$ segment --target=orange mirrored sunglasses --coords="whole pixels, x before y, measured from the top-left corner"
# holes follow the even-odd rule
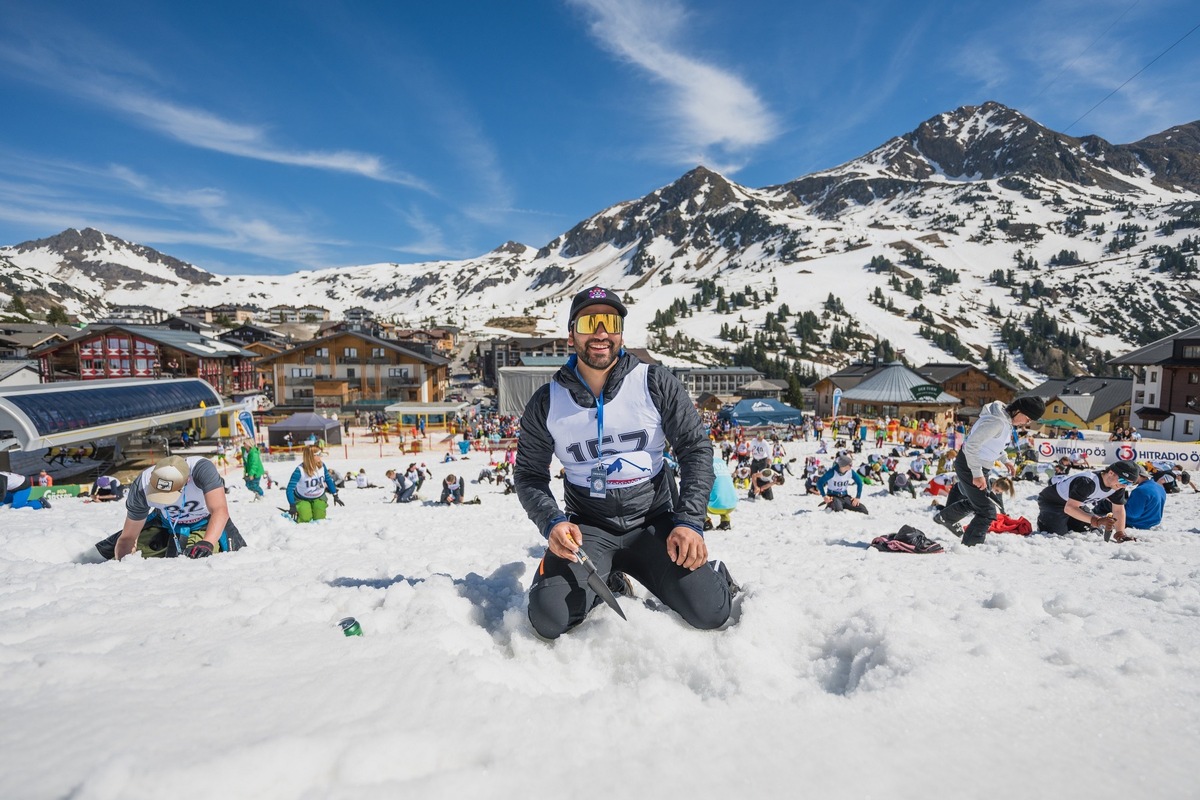
[[[615,335],[623,332],[623,319],[618,313],[594,313],[579,315],[574,322],[574,331],[581,334],[593,334],[602,325],[607,333]]]

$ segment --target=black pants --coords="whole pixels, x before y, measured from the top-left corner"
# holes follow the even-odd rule
[[[151,513],[138,537],[136,548],[145,558],[158,557],[172,558],[181,554],[181,545],[177,536],[173,535],[169,524],[158,513]],[[229,520],[226,524],[223,532],[220,552],[235,551],[247,545],[233,521]],[[115,557],[115,546],[120,536],[121,530],[95,544],[97,550],[107,561]],[[190,526],[190,533],[204,534],[208,520],[206,519],[199,523]]]
[[[979,476],[973,475],[967,465],[965,454],[960,452],[956,457],[954,464],[957,481],[956,487],[962,494],[962,499],[952,502],[948,502],[941,514],[943,520],[952,523],[958,522],[972,512],[976,515],[966,527],[962,540],[964,545],[970,546],[982,543],[990,526],[1000,511],[999,507],[986,490],[974,486],[973,480]]]
[[[1037,530],[1063,535],[1069,532],[1085,532],[1091,529],[1088,523],[1066,515],[1064,506],[1054,506],[1040,503],[1037,524]]]
[[[852,504],[852,498],[848,495],[829,495],[828,507],[833,511],[838,512],[845,510],[859,513],[868,514],[866,506],[860,502],[857,506]]]
[[[673,563],[667,555],[666,540],[674,526],[669,513],[655,518],[648,527],[618,533],[571,518],[579,526],[583,536],[582,545],[603,579],[613,571],[626,572],[677,613],[691,626],[700,629],[715,629],[725,623],[731,612],[731,598],[727,580],[706,564],[692,571]],[[588,572],[583,565],[560,558],[547,549],[529,592],[528,614],[535,631],[544,638],[553,639],[582,622],[598,599],[587,583]]]

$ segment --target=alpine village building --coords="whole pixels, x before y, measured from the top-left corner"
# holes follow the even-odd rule
[[[432,353],[432,346],[426,344],[408,347],[358,331],[339,331],[299,344],[287,351],[259,358],[258,368],[269,373],[276,404],[291,407],[310,407],[317,411],[336,410],[350,405],[400,403],[431,403],[444,401],[449,378],[449,359]]]

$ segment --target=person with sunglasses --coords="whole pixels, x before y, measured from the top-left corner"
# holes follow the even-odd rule
[[[514,478],[519,501],[548,544],[529,591],[528,616],[536,633],[552,640],[582,622],[600,598],[587,584],[589,574],[576,555],[581,546],[614,593],[629,592],[627,572],[695,629],[716,629],[728,620],[736,587],[723,563],[710,561],[702,532],[714,475],[712,445],[698,412],[679,379],[662,366],[644,364],[623,348],[623,330],[627,308],[615,292],[595,285],[576,294],[570,305],[568,342],[575,352],[549,383],[531,396],[521,419]],[[565,510],[561,509],[550,488],[550,464],[555,456],[564,467]],[[674,499],[674,478],[663,462],[667,443],[680,466],[681,484]]]
[[[1154,480],[1146,469],[1139,465],[1136,486],[1126,489],[1128,496],[1124,509],[1127,528],[1146,530],[1158,526],[1162,521],[1166,500],[1166,490]],[[1101,516],[1112,513],[1113,509],[1108,499],[1098,501],[1093,509],[1094,513]]]
[[[1139,468],[1134,462],[1118,461],[1101,470],[1080,472],[1055,477],[1049,486],[1038,495],[1039,513],[1036,526],[1039,530],[1062,535],[1072,531],[1083,532],[1098,528],[1104,530],[1106,541],[1111,534],[1119,541],[1124,540],[1127,520],[1125,508],[1129,493],[1136,484],[1139,476]],[[1111,510],[1109,515],[1097,514],[1091,506],[1106,499]]]

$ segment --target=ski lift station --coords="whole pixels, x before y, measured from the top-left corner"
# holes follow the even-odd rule
[[[12,454],[61,448],[103,440],[112,440],[127,444],[133,439],[147,436],[158,429],[169,431],[174,427],[195,427],[204,435],[217,435],[222,427],[228,428],[230,415],[240,410],[241,406],[225,408],[221,397],[209,383],[199,378],[143,379],[94,380],[28,385],[0,388],[0,469],[6,470]]]

